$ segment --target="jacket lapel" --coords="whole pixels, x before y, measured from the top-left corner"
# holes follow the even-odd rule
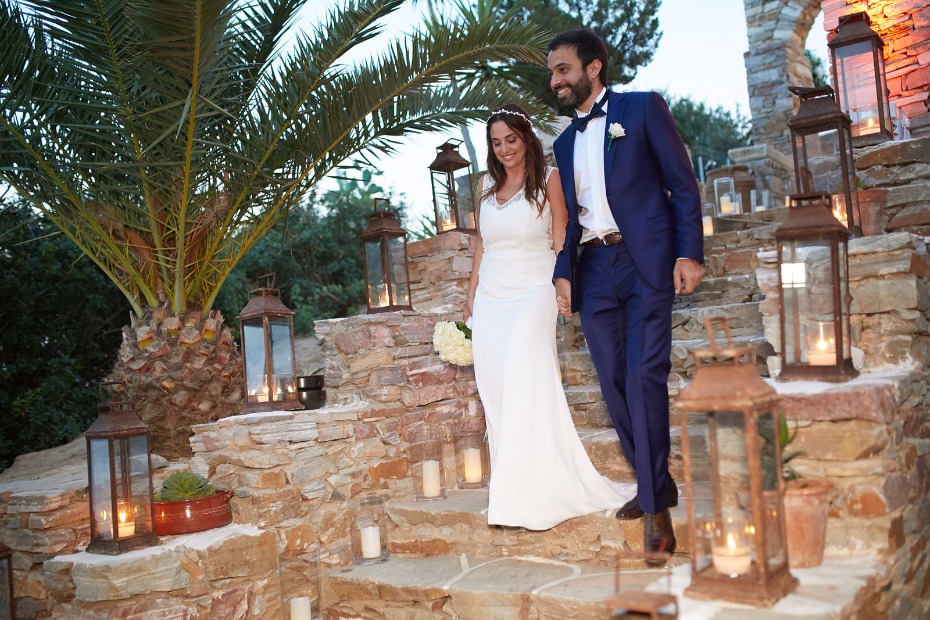
[[[609,132],[609,128],[612,123],[620,123],[625,106],[625,96],[621,93],[617,93],[610,91],[608,102],[607,119],[605,130],[605,155],[604,166],[605,174],[608,174],[612,167],[614,156],[617,150],[611,142]]]

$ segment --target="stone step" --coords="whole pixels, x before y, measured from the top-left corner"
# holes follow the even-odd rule
[[[630,549],[639,551],[643,549],[643,530],[642,519],[618,521],[611,510],[571,519],[545,531],[533,531],[518,527],[487,526],[488,493],[486,489],[449,491],[447,499],[432,501],[390,501],[385,509],[393,524],[389,536],[389,549],[392,554],[420,557],[455,554],[470,554],[488,557],[535,556],[555,561],[582,562],[610,565],[621,550]],[[683,485],[679,485],[681,499],[678,506],[670,510],[680,552],[689,550],[686,503],[683,499]]]
[[[755,270],[749,273],[711,277],[705,277],[692,294],[677,297],[674,306],[674,310],[703,306],[717,306],[761,301],[765,298],[757,284]]]
[[[683,387],[681,379],[692,379],[696,370],[694,359],[694,352],[700,350],[711,348],[710,341],[706,339],[682,340],[674,340],[672,346],[672,375],[670,379],[670,384],[679,381],[679,387]],[[750,349],[750,361],[757,369],[761,376],[768,376],[769,372],[766,360],[769,356],[776,355],[773,346],[766,338],[760,335],[741,335],[733,337],[733,347]],[[722,335],[718,341],[718,346],[724,347],[728,346]]]
[[[762,317],[759,308],[761,302],[753,301],[744,303],[715,306],[701,306],[674,310],[672,314],[672,336],[674,340],[694,340],[706,338],[705,318],[722,317],[726,319],[732,336],[758,336],[763,334]]]
[[[560,562],[531,557],[486,558],[468,555],[417,558],[392,556],[384,563],[334,568],[321,575],[322,619],[327,620],[355,619],[368,620],[436,620],[458,618],[469,620],[585,620],[611,617],[604,602],[617,591],[614,568],[586,563]],[[846,617],[857,596],[882,569],[880,560],[873,557],[830,557],[818,568],[791,570],[799,582],[798,588],[769,609],[759,609],[718,601],[699,601],[683,595],[690,582],[690,564],[677,564],[669,571],[638,566],[623,569],[620,578],[621,591],[657,591],[677,596],[679,617],[712,620],[732,620],[750,617],[771,620],[811,620]]]

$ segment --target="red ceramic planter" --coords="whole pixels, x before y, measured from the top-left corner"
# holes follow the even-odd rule
[[[154,503],[155,517],[155,530],[158,535],[176,535],[196,532],[223,526],[230,523],[232,519],[230,500],[233,495],[231,491],[219,490],[214,495],[190,500],[180,500]]]

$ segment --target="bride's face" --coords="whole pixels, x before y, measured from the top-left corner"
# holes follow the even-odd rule
[[[495,156],[506,169],[518,169],[525,166],[526,146],[518,134],[503,121],[498,120],[492,124],[489,131],[492,148]]]

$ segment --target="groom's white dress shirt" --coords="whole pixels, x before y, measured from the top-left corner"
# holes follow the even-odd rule
[[[603,239],[607,234],[619,232],[607,200],[604,167],[604,143],[606,131],[606,115],[589,120],[585,132],[576,132],[574,147],[574,179],[579,210],[579,222],[583,228],[580,244],[597,237]],[[599,101],[606,93],[608,89],[604,88],[595,100]],[[607,108],[606,99],[601,108],[606,114]],[[585,117],[588,113],[578,112],[578,117]]]

